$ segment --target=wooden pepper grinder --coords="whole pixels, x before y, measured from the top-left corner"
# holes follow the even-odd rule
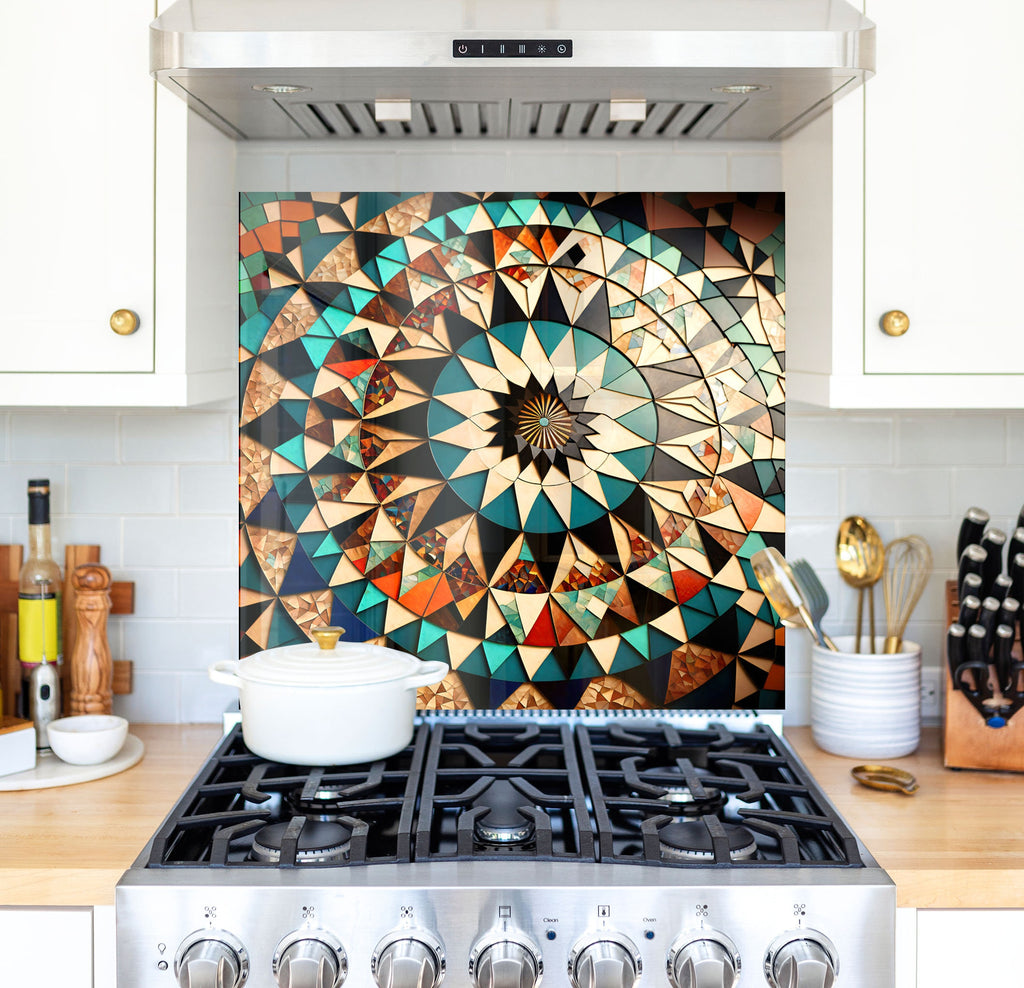
[[[112,710],[112,690],[113,668],[107,633],[107,617],[111,607],[110,593],[111,577],[108,569],[100,564],[88,563],[76,567],[72,573],[71,584],[75,594],[74,603],[77,629],[70,661],[70,678],[69,711],[72,716],[83,714],[110,714]]]

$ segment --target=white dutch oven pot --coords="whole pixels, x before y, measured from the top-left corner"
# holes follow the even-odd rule
[[[439,682],[450,670],[443,661],[423,661],[397,650],[367,643],[336,645],[341,628],[319,628],[312,630],[319,644],[306,643],[267,650],[236,661],[230,660],[214,663],[208,670],[212,681],[239,688],[243,739],[252,752],[270,760],[305,766],[354,764],[386,757],[406,747],[412,738],[417,687]]]

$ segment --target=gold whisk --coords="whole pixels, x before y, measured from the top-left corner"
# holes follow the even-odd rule
[[[932,568],[932,553],[925,539],[916,535],[912,535],[894,540],[885,547],[885,561],[882,582],[887,624],[887,635],[884,642],[883,653],[894,654],[901,650],[903,636],[911,615],[923,592]]]

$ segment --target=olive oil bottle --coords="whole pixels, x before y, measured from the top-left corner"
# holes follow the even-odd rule
[[[32,718],[31,684],[33,669],[42,664],[60,665],[62,659],[61,622],[61,571],[52,555],[50,521],[50,487],[48,478],[28,481],[28,555],[19,573],[18,618],[19,655],[22,678],[22,691],[19,704],[20,716]]]

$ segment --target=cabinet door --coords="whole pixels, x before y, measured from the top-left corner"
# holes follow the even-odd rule
[[[30,908],[0,907],[0,956],[2,960],[2,983],[6,985],[58,985],[62,988],[93,988],[93,933],[91,908]]]
[[[949,909],[918,909],[917,952],[917,983],[920,988],[956,988],[960,986],[981,984],[1018,986],[1023,983],[1017,946],[1024,935],[1024,910]]]
[[[1024,203],[1020,167],[1024,154],[1024,106],[1018,98],[1020,37],[1024,34],[1024,4],[964,4],[951,0],[868,0],[865,11],[877,24],[877,75],[865,85],[865,371],[869,374],[1024,374],[1024,346],[1014,299],[1024,265]],[[889,337],[878,326],[883,313],[895,309],[907,312],[911,325],[905,336]]]
[[[154,4],[138,0],[57,1],[9,4],[7,22],[0,38],[0,61],[13,88],[0,109],[3,143],[4,210],[0,254],[3,285],[1,372],[153,371],[154,356],[153,319],[153,218],[154,84],[148,74],[147,30]],[[121,308],[138,313],[140,327],[133,335],[119,336],[110,329],[110,315]]]

